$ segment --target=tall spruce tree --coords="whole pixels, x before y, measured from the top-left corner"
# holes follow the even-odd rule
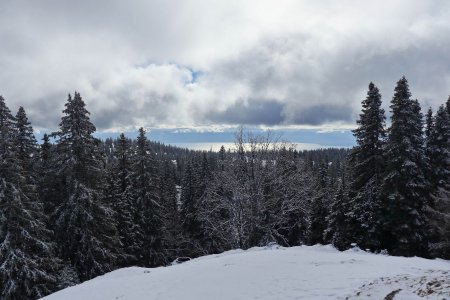
[[[432,173],[429,179],[432,186],[432,190],[434,191],[450,183],[450,117],[443,105],[440,106],[432,123],[431,124],[430,133],[427,140],[427,150],[428,158],[430,161],[430,169]]]
[[[17,155],[20,161],[22,162],[22,166],[26,172],[32,172],[33,166],[33,162],[35,159],[37,152],[37,143],[32,130],[31,124],[28,120],[26,113],[23,107],[20,107],[16,115],[17,138],[16,141]]]
[[[182,239],[181,233],[182,233],[179,214],[178,203],[178,194],[176,184],[176,180],[175,167],[172,161],[165,159],[160,166],[160,176],[161,180],[160,189],[160,197],[162,208],[162,215],[164,230],[165,234],[163,238],[164,248],[166,251],[169,258],[174,259],[181,255],[179,247],[180,240]]]
[[[194,244],[193,246],[197,247],[195,251],[191,251],[188,247],[187,255],[198,255],[204,252],[209,253],[216,253],[225,251],[233,247],[240,247],[236,241],[236,233],[233,215],[235,206],[234,207],[233,195],[230,186],[230,170],[231,166],[230,161],[230,156],[223,151],[223,155],[219,155],[218,170],[214,173],[211,181],[210,181],[204,194],[197,205],[191,205],[195,209],[190,213],[187,205],[183,207],[180,213],[183,226],[184,235],[192,224],[201,231],[204,240],[202,249],[191,236],[193,235],[188,234],[187,246]],[[193,174],[192,165],[186,167],[183,179],[180,202],[191,201],[196,201],[192,197],[193,183],[189,174]],[[183,248],[187,248],[185,244]]]
[[[139,130],[139,135],[137,139],[135,154],[133,158],[132,169],[133,193],[134,201],[138,209],[137,214],[137,223],[142,236],[142,246],[139,258],[143,266],[157,266],[166,263],[167,258],[162,248],[163,225],[161,215],[161,207],[159,195],[159,183],[158,168],[154,153],[150,147],[149,142],[145,135],[145,130],[141,127]]]
[[[425,129],[425,133],[426,141],[428,141],[430,137],[434,125],[433,123],[434,121],[433,116],[433,112],[431,107],[429,107],[428,111],[427,111],[425,123],[426,125]]]
[[[62,258],[69,261],[76,270],[81,280],[86,280],[114,269],[116,257],[118,250],[118,239],[112,210],[103,201],[101,189],[104,178],[104,164],[99,149],[99,141],[91,135],[97,130],[90,120],[89,114],[79,93],[75,92],[73,99],[69,94],[60,125],[60,130],[52,135],[57,138],[57,171],[62,202],[56,210],[57,240],[59,244],[59,251]]]
[[[194,256],[202,254],[203,250],[200,243],[202,230],[201,228],[201,224],[198,213],[200,200],[199,189],[199,183],[198,181],[199,177],[197,173],[198,170],[192,158],[187,163],[184,172],[182,180],[180,200],[181,204],[180,215],[183,232],[186,240],[183,246],[187,255]]]
[[[46,227],[42,204],[36,196],[33,174],[25,169],[28,165],[32,149],[24,146],[33,144],[32,127],[27,123],[25,133],[22,127],[23,123],[18,124],[5,103],[4,98],[0,96],[0,288],[0,298],[5,300],[14,299],[36,299],[44,296],[55,290],[58,260],[54,259],[53,246],[49,239],[53,235]]]
[[[137,216],[139,210],[133,197],[132,174],[132,150],[130,142],[122,132],[117,140],[114,150],[114,155],[117,161],[112,169],[114,201],[112,204],[116,212],[117,218],[117,224],[120,240],[124,250],[124,256],[121,263],[122,266],[127,266],[139,263],[138,258],[141,250],[143,237],[138,222],[139,218]]]
[[[430,218],[431,222],[430,243],[430,250],[432,255],[444,258],[450,258],[450,115],[442,104],[437,111],[430,134],[427,141],[427,154],[430,165],[429,179],[431,183],[432,199],[430,206]]]
[[[381,96],[377,87],[371,82],[369,85],[366,99],[362,101],[362,112],[357,122],[358,128],[353,131],[357,144],[352,150],[349,156],[349,169],[350,177],[349,198],[346,206],[348,209],[346,215],[348,227],[346,232],[351,233],[351,241],[349,236],[347,242],[356,242],[362,249],[380,250],[381,226],[381,188],[383,181],[384,164],[383,157],[383,146],[385,142],[386,134],[384,127],[385,125],[385,116],[384,109],[381,108]],[[341,241],[345,240],[341,235]]]
[[[295,246],[304,243],[307,235],[306,213],[307,209],[307,199],[309,198],[305,193],[306,181],[305,183],[306,176],[299,168],[293,149],[287,149],[284,147],[280,150],[275,167],[275,171],[272,175],[273,179],[271,183],[272,186],[270,198],[266,200],[266,215],[265,219],[269,226],[273,228],[272,232],[276,242],[284,246]]]
[[[0,170],[3,176],[13,176],[14,172],[14,164],[11,162],[17,159],[17,158],[14,152],[14,143],[16,134],[15,125],[15,119],[11,113],[10,109],[7,106],[3,97],[0,96],[0,155],[1,155],[0,159],[1,166]]]
[[[427,237],[426,233],[427,221],[426,215],[424,210],[429,198],[429,184],[425,177],[426,165],[424,150],[422,115],[420,111],[420,106],[417,100],[412,100],[408,82],[404,76],[397,83],[390,107],[392,111],[391,124],[389,131],[389,138],[386,146],[385,159],[386,169],[384,179],[383,192],[384,224],[383,245],[391,254],[408,256],[417,255],[422,256],[427,254]]]
[[[38,172],[39,176],[38,185],[38,190],[40,199],[44,202],[44,210],[47,215],[49,215],[54,212],[57,206],[57,197],[54,185],[55,180],[53,175],[54,154],[53,147],[49,141],[49,137],[46,132],[43,137],[41,146],[40,147],[39,155]]]
[[[327,172],[328,170],[328,163],[325,161],[321,161],[319,165],[316,176],[314,185],[315,189],[314,195],[311,201],[310,217],[310,221],[308,231],[308,244],[313,245],[318,243],[323,245],[325,242],[325,238],[324,234],[327,227],[326,219],[328,214],[328,210],[327,209],[330,204],[330,200],[329,180]]]
[[[58,167],[56,165],[57,160],[56,147],[50,143],[50,139],[49,135],[45,133],[42,139],[38,155],[39,155],[36,168],[38,176],[37,181],[37,190],[39,198],[43,203],[45,216],[47,216],[48,228],[56,228],[56,217],[55,212],[62,202],[60,191],[63,190],[62,182],[57,175],[57,171]]]
[[[446,110],[449,115],[450,115],[450,96],[449,94],[448,100],[446,102]]]
[[[349,201],[348,200],[348,189],[345,178],[345,174],[342,174],[342,177],[338,187],[338,189],[334,196],[333,200],[330,206],[330,212],[326,219],[327,223],[327,228],[325,231],[325,240],[329,241],[334,246],[338,249],[342,250],[347,249],[351,242],[351,240],[349,237],[351,228],[349,227],[348,220],[346,214],[348,210]]]

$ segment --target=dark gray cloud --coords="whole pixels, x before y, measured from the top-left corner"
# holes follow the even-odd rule
[[[24,104],[26,112],[30,119],[30,121],[33,125],[37,125],[42,128],[55,128],[59,123],[61,119],[62,113],[65,107],[64,105],[68,98],[68,96],[66,95],[55,94],[53,95],[50,94],[44,98],[35,99],[38,104],[30,103]]]
[[[301,110],[297,113],[292,121],[295,124],[322,125],[321,124],[334,122],[338,121],[342,121],[348,123],[352,122],[353,115],[351,110],[345,106],[339,106],[332,104],[330,105],[320,104],[315,106],[314,106]]]
[[[36,127],[53,128],[57,126],[68,92],[81,91],[98,129],[104,130],[138,126],[168,127],[229,124],[300,125],[353,124],[365,96],[368,83],[372,81],[380,87],[387,110],[396,81],[404,74],[409,79],[412,92],[425,106],[436,106],[445,101],[450,91],[450,18],[450,2],[443,0],[432,1],[384,0],[377,2],[377,10],[370,2],[349,0],[331,1],[286,0],[275,4],[270,0],[228,1],[187,0],[183,1],[129,1],[109,0],[73,2],[50,0],[36,2],[7,0],[0,3],[0,90],[13,110],[23,104]]]
[[[283,105],[275,101],[263,101],[265,102],[255,101],[251,99],[247,102],[240,100],[235,103],[222,112],[212,111],[208,117],[209,121],[220,124],[232,124],[255,125],[279,125],[283,123],[284,119],[282,115]]]

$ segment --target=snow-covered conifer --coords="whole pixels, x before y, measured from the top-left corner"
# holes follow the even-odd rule
[[[104,178],[104,166],[99,147],[99,141],[91,135],[97,130],[90,120],[89,114],[79,93],[75,92],[74,99],[69,95],[60,125],[60,130],[52,134],[57,140],[57,157],[56,161],[61,201],[55,212],[56,220],[56,232],[60,255],[63,259],[69,261],[76,270],[81,280],[86,280],[114,269],[118,244],[118,238],[115,226],[113,210],[103,202],[101,189]]]
[[[430,204],[430,220],[431,224],[430,249],[432,255],[450,259],[450,114],[447,113],[446,109],[442,104],[439,108],[434,119],[433,126],[427,142],[427,154],[430,165],[429,179],[431,183],[432,200]]]
[[[362,101],[362,111],[357,122],[358,127],[353,131],[357,144],[352,150],[349,155],[349,197],[346,206],[348,210],[346,214],[348,228],[346,230],[351,237],[347,242],[354,242],[364,249],[380,250],[381,222],[381,188],[383,181],[384,164],[383,157],[383,146],[385,141],[386,133],[384,128],[385,124],[385,116],[384,109],[381,108],[381,96],[377,87],[371,82],[369,86],[366,99]]]
[[[0,298],[5,300],[14,299],[36,299],[44,296],[55,290],[56,280],[56,273],[59,265],[58,260],[54,258],[54,249],[51,239],[53,233],[46,228],[46,220],[43,210],[42,204],[36,196],[33,180],[33,174],[25,169],[32,153],[27,152],[34,150],[23,146],[29,142],[18,129],[16,122],[5,103],[4,99],[0,95],[0,288]],[[32,128],[26,123],[27,133],[32,133]]]
[[[37,152],[37,143],[30,122],[29,122],[25,111],[23,107],[20,107],[15,117],[17,130],[16,145],[18,159],[22,162],[22,166],[26,172],[32,172],[33,166],[33,161],[35,160]]]
[[[351,230],[348,223],[348,218],[346,215],[349,209],[348,207],[349,203],[348,198],[348,189],[345,178],[345,174],[343,174],[337,190],[330,206],[330,212],[326,219],[327,223],[327,228],[325,231],[325,240],[330,242],[332,244],[338,249],[343,250],[349,247],[353,240],[352,232],[348,232]]]
[[[433,128],[434,124],[433,123],[434,121],[433,116],[433,112],[431,107],[430,107],[427,112],[425,122],[425,136],[427,140],[430,138],[431,132]]]
[[[112,181],[113,199],[111,204],[116,213],[117,226],[120,240],[124,251],[124,255],[120,265],[127,266],[139,263],[138,259],[141,250],[143,239],[142,233],[140,229],[139,218],[139,209],[133,196],[132,175],[132,150],[130,142],[122,132],[117,140],[114,150],[114,155],[116,159],[115,165],[111,169],[112,174],[110,175]]]
[[[331,200],[329,186],[329,180],[327,172],[328,170],[328,166],[327,162],[322,161],[319,165],[315,178],[314,187],[315,191],[313,196],[311,200],[310,209],[309,219],[310,219],[308,231],[308,243],[311,245],[318,244],[325,244],[324,235],[325,231],[327,227],[326,219],[328,214],[328,208],[330,204]]]
[[[141,231],[142,239],[142,247],[140,253],[139,259],[144,266],[157,266],[166,262],[166,256],[162,248],[163,225],[161,215],[161,207],[159,195],[159,181],[157,161],[153,152],[145,135],[145,130],[141,127],[139,130],[139,134],[136,145],[135,153],[132,164],[133,200],[137,208],[137,223],[139,227],[135,229]]]
[[[424,150],[423,127],[422,115],[420,111],[420,106],[417,100],[412,100],[408,82],[404,76],[397,83],[391,105],[392,115],[388,141],[386,146],[385,161],[386,170],[384,175],[383,196],[384,225],[383,244],[392,254],[409,256],[414,255],[426,255],[427,247],[427,237],[426,233],[427,221],[424,209],[429,199],[429,184],[425,176],[427,167]]]

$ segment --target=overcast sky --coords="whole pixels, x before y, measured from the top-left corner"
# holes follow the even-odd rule
[[[46,0],[34,1],[0,0],[0,91],[12,110],[23,104],[35,128],[55,128],[58,124],[67,95],[75,90],[80,92],[98,129],[116,131],[138,126],[171,128],[176,127],[203,127],[242,124],[272,126],[327,127],[344,128],[354,124],[369,82],[373,81],[380,88],[386,107],[391,98],[396,81],[403,75],[408,78],[413,96],[418,98],[424,107],[444,103],[450,92],[450,1],[396,0],[362,1],[320,1],[210,0],[82,1]]]

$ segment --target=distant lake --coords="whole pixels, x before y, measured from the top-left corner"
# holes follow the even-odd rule
[[[202,142],[198,143],[192,142],[187,142],[185,143],[170,143],[170,144],[178,147],[191,149],[194,150],[206,150],[219,151],[222,145],[224,146],[226,150],[230,149],[232,150],[236,148],[235,144],[227,142],[223,143],[215,142]],[[296,150],[311,150],[323,148],[348,148],[348,146],[331,146],[309,143],[290,143],[290,145],[295,145]]]

